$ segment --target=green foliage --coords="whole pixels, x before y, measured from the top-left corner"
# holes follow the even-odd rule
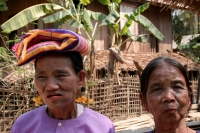
[[[96,37],[99,31],[102,26],[108,26],[111,34],[112,46],[116,44],[120,48],[125,42],[129,40],[136,41],[147,42],[148,36],[146,35],[131,35],[129,28],[134,20],[135,21],[141,24],[151,33],[159,39],[162,40],[163,36],[151,22],[140,14],[144,11],[149,7],[149,3],[144,4],[137,9],[130,15],[126,14],[127,21],[121,31],[120,27],[120,21],[121,19],[119,13],[119,5],[121,2],[121,0],[97,0],[102,4],[108,6],[109,11],[109,15],[106,15],[100,12],[93,12],[85,8],[85,5],[91,4],[92,0],[80,0],[78,5],[74,5],[73,0],[62,0],[64,1],[56,0],[46,0],[52,3],[41,4],[30,7],[22,11],[0,26],[4,32],[8,32],[7,33],[20,28],[40,18],[40,17],[44,17],[43,19],[45,23],[49,23],[56,22],[56,26],[57,28],[68,21],[70,26],[77,28],[77,31],[83,30],[87,36],[90,42],[91,46],[91,53],[94,53],[94,45]],[[90,66],[91,73],[93,73],[94,65],[94,54],[90,54],[90,62],[91,62]],[[98,21],[97,25],[94,30],[92,20],[96,20]],[[122,36],[128,37],[123,43],[122,41]]]
[[[0,66],[4,66],[5,64],[6,63],[11,64],[9,63],[13,63],[13,58],[14,60],[13,56],[14,57],[13,53],[6,47],[1,47],[0,48]],[[0,34],[0,38],[4,44],[6,46],[5,38],[6,40],[7,38],[2,36],[2,34]]]
[[[4,30],[1,32],[9,33],[26,25],[29,23],[34,21],[38,19],[42,16],[55,12],[55,11],[60,9],[63,8],[59,6],[54,4],[48,3],[44,4],[41,4],[29,7],[30,8],[27,8],[16,15],[7,21],[3,24],[2,23],[1,28]]]
[[[115,22],[118,18],[119,20],[120,15],[119,14],[116,10],[112,10],[114,11],[111,11],[109,15],[102,21],[101,26],[106,25],[110,26],[108,27],[111,28],[115,28],[113,29],[118,28],[119,28],[119,24]]]
[[[19,13],[13,17],[3,24],[2,23],[1,27],[3,30],[3,32],[7,32],[8,33],[12,31],[20,28],[27,25],[27,24],[36,20],[41,17],[45,16],[44,21],[46,23],[52,22],[56,22],[56,26],[57,28],[62,24],[67,23],[65,22],[69,21],[70,26],[76,27],[79,32],[82,28],[89,40],[91,45],[91,52],[93,51],[94,54],[94,44],[96,36],[101,26],[97,26],[97,27],[94,31],[93,29],[93,25],[92,20],[98,20],[102,21],[107,17],[103,13],[90,11],[84,8],[85,5],[90,4],[91,1],[92,3],[92,0],[81,0],[77,6],[76,7],[72,0],[62,0],[64,1],[56,0],[46,0],[52,3],[45,4],[41,4],[29,7]],[[92,56],[91,57],[91,61],[94,65],[94,60],[92,59],[96,59]],[[91,72],[92,74],[93,70],[91,67]]]
[[[153,35],[160,40],[163,40],[164,37],[160,31],[150,22],[147,18],[142,15],[137,15],[139,16],[136,16],[134,20],[140,24],[142,24],[145,28],[147,30],[151,33],[153,34],[151,35]]]
[[[182,15],[185,13],[180,13],[176,10],[173,10],[173,14],[175,15],[172,15],[172,30],[174,38],[174,41],[178,44],[180,44],[183,35],[188,35],[190,31],[190,28],[188,24],[186,24],[189,19],[188,17],[189,14],[184,15],[186,16]]]
[[[98,0],[101,4],[105,5],[109,5],[113,3],[119,4],[119,2],[120,4],[122,0]]]
[[[8,53],[7,49],[3,47],[0,47],[0,61],[4,60],[5,61],[9,60],[7,59],[9,58],[7,58],[9,54]]]
[[[121,3],[122,0],[111,0],[115,3],[119,3],[117,4]]]
[[[130,31],[127,32],[128,36],[130,36],[130,39],[133,41],[143,42],[147,43],[148,41],[148,35],[144,34],[138,35],[131,35]]]
[[[128,29],[132,24],[133,20],[135,20],[135,17],[142,13],[143,12],[147,9],[149,8],[149,3],[146,3],[136,9],[131,15],[126,14],[125,16],[127,19],[127,20],[124,27],[122,29],[120,33],[120,35],[123,35],[127,33]]]
[[[189,58],[198,63],[200,63],[200,36],[196,37],[194,39],[190,40],[190,42],[186,44],[179,45],[178,48],[180,50],[188,56]]]
[[[73,10],[69,10],[71,9],[67,10],[67,12],[64,10],[59,11],[55,13],[43,18],[44,23],[52,23],[58,21],[62,21],[63,19],[63,23],[70,19],[72,19],[71,15],[68,14],[70,14],[75,15],[75,11]],[[68,12],[70,13],[67,13]]]
[[[109,0],[98,0],[101,4],[106,5],[110,4],[112,2]]]
[[[83,23],[86,30],[87,31],[93,31],[93,26],[91,20],[91,15],[88,10],[84,9],[83,12],[84,16],[82,20]]]
[[[86,85],[87,88],[93,86],[97,85],[97,82],[92,80],[89,80]]]
[[[84,5],[86,5],[90,4],[93,0],[80,0],[80,3]]]
[[[192,13],[187,11],[173,10],[172,15],[172,29],[174,37],[174,41],[179,45],[181,43],[182,37],[182,36],[187,35],[196,34],[200,33],[200,25],[198,15],[197,17],[194,13],[193,15]]]
[[[131,35],[131,32],[129,31],[129,27],[132,25],[133,21],[143,25],[147,30],[157,38],[160,40],[164,39],[163,38],[163,36],[157,28],[145,17],[140,14],[145,11],[149,7],[149,3],[146,3],[137,8],[131,15],[125,14],[125,16],[127,19],[126,24],[125,22],[124,28],[123,26],[121,31],[120,28],[120,21],[121,19],[118,11],[119,3],[117,3],[117,8],[110,8],[110,5],[115,4],[114,2],[109,3],[110,1],[107,3],[104,1],[110,10],[110,13],[106,18],[107,19],[103,20],[101,25],[107,25],[109,28],[111,32],[112,46],[116,44],[119,48],[127,41],[129,40],[136,41],[147,42],[148,36],[144,35],[139,36],[137,35]],[[122,41],[122,36],[124,36],[124,35],[128,37],[123,43]],[[122,1],[117,1],[120,2]],[[102,1],[101,3],[103,3]]]
[[[8,9],[8,8],[4,0],[0,0],[0,11],[7,11]]]

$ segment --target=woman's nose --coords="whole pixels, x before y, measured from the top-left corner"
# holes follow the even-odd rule
[[[56,80],[53,78],[49,78],[46,83],[46,88],[45,86],[46,90],[54,90],[59,88],[59,85],[58,85]]]
[[[162,95],[162,102],[164,103],[168,103],[175,102],[175,98],[173,92],[172,92],[169,90],[165,90]]]

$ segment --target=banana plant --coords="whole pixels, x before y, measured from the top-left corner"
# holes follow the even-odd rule
[[[110,16],[115,16],[114,18],[110,18],[108,14],[108,18],[103,21],[102,25],[107,25],[109,28],[111,32],[111,34],[112,44],[110,49],[111,53],[113,53],[115,57],[118,61],[123,62],[123,59],[121,55],[120,54],[121,47],[129,40],[134,41],[147,42],[148,40],[148,36],[144,34],[140,35],[132,35],[129,29],[129,28],[133,22],[134,21],[144,26],[146,30],[147,30],[153,35],[160,40],[163,40],[163,36],[164,37],[160,31],[145,17],[140,13],[144,12],[147,8],[148,9],[150,4],[148,3],[146,3],[137,8],[136,10],[129,15],[130,14],[125,14],[125,16],[127,20],[121,30],[120,27],[120,21],[121,19],[118,11],[119,5],[121,2],[121,0],[99,0],[99,2],[105,5],[107,5],[110,12],[110,14],[115,14]],[[123,39],[124,35],[128,39],[124,40]]]
[[[126,41],[130,40],[138,41],[147,42],[147,35],[131,35],[131,33],[128,29],[133,20],[139,22],[145,26],[151,31],[157,32],[157,34],[161,33],[153,27],[151,28],[152,25],[143,17],[139,17],[140,13],[145,10],[143,5],[137,12],[134,12],[131,16],[126,16],[128,20],[121,32],[119,28],[120,16],[118,12],[119,4],[122,0],[112,0],[112,2],[109,0],[97,0],[101,3],[108,6],[110,14],[106,15],[100,12],[93,12],[84,8],[84,6],[89,4],[94,0],[80,0],[76,8],[72,0],[62,0],[64,1],[56,0],[46,0],[52,3],[46,3],[32,6],[22,11],[13,17],[3,24],[1,25],[2,31],[8,33],[12,31],[20,28],[42,17],[45,23],[49,23],[56,22],[56,26],[58,27],[64,23],[68,21],[71,26],[77,28],[77,33],[80,33],[81,28],[86,34],[89,41],[91,45],[90,62],[90,70],[91,74],[93,74],[95,62],[95,58],[94,45],[95,39],[99,31],[102,26],[108,26],[112,34],[112,46],[115,44],[119,44],[116,46],[121,47]],[[98,20],[99,24],[95,28],[92,24],[91,20]],[[128,36],[128,39],[122,42],[122,36]]]
[[[57,5],[50,3],[46,3],[44,4],[40,4],[27,8],[20,12],[16,15],[14,16],[10,19],[1,25],[1,29],[4,30],[1,32],[6,33],[10,33],[10,32],[18,29],[28,24],[29,23],[34,21],[45,15],[50,14],[56,11],[57,10],[61,9],[61,7]]]
[[[144,26],[146,30],[147,30],[153,35],[160,40],[163,40],[163,36],[164,37],[161,33],[147,18],[140,14],[143,12],[147,9],[148,9],[150,4],[148,3],[146,3],[139,7],[129,15],[130,14],[125,14],[125,16],[127,20],[121,30],[120,28],[120,24],[121,18],[119,14],[119,4],[123,1],[121,0],[99,0],[100,3],[104,5],[107,5],[110,13],[115,15],[108,16],[102,23],[102,25],[106,25],[109,27],[111,34],[110,36],[111,40],[111,46],[109,49],[111,53],[108,70],[111,75],[116,74],[115,72],[117,72],[117,62],[119,62],[123,63],[123,57],[122,53],[121,48],[126,42],[130,40],[131,41],[148,42],[148,35],[144,34],[138,35],[133,35],[129,29],[129,28],[133,22],[134,21]],[[123,37],[125,37],[128,39],[123,40]]]
[[[98,12],[93,12],[89,10],[85,9],[85,7],[84,6],[89,4],[93,1],[91,0],[81,0],[76,8],[72,0],[65,0],[61,1],[57,0],[46,0],[52,3],[47,3],[35,5],[25,9],[1,25],[2,32],[7,33],[9,33],[26,25],[29,23],[34,21],[42,17],[45,23],[49,23],[56,22],[56,26],[57,28],[68,21],[70,25],[76,28],[77,28],[77,33],[81,34],[80,33],[80,29],[84,29],[83,30],[87,36],[88,40],[91,45],[90,62],[90,72],[93,73],[94,69],[95,54],[94,53],[94,45],[95,39],[101,27],[96,28],[96,30],[93,29],[95,29],[92,23],[92,20],[97,20],[101,22],[106,18],[106,15],[102,13]]]

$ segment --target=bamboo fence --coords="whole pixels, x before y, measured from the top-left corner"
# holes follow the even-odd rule
[[[106,78],[102,79],[98,79],[93,81],[95,84],[89,87],[87,96],[93,99],[94,101],[93,105],[88,105],[88,107],[101,113],[110,118],[114,122],[116,122],[128,119],[135,118],[135,119],[143,114],[148,114],[142,107],[139,98],[139,90],[140,86],[139,81],[139,76],[132,76],[130,77],[119,77],[119,81],[115,78],[111,79]],[[0,132],[7,131],[9,132],[13,123],[17,117],[26,112],[35,108],[34,102],[31,99],[37,95],[36,89],[35,91],[33,83],[33,76],[28,78],[24,78],[15,82],[10,82],[6,83],[5,81],[0,81]],[[197,81],[192,81],[195,96],[194,97],[196,101],[197,90],[196,92],[197,85]],[[87,84],[90,84],[89,80]]]

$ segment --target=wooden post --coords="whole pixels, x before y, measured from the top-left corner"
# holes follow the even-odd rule
[[[200,112],[200,75],[198,77],[198,81],[197,94],[197,100],[198,108],[198,112]],[[198,72],[200,73],[200,71]]]

